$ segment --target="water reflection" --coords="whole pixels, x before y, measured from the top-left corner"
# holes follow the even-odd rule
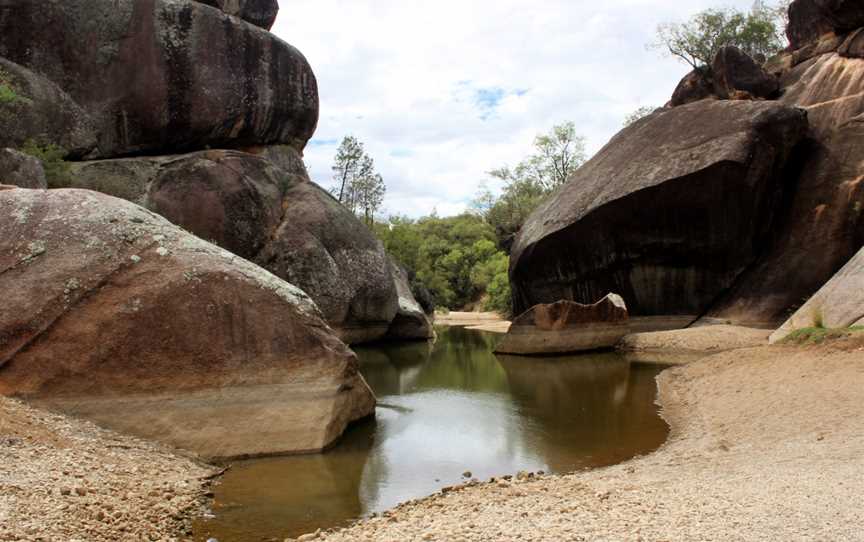
[[[481,479],[530,469],[562,472],[617,463],[634,455],[651,451],[665,440],[667,429],[656,413],[654,377],[662,368],[631,364],[614,354],[538,359],[495,357],[492,353],[497,336],[452,328],[439,330],[439,339],[434,345],[425,343],[358,349],[364,375],[379,398],[377,420],[352,429],[340,445],[326,455],[258,460],[236,464],[217,489],[216,518],[197,527],[198,539],[213,536],[222,540],[257,540],[292,536],[321,527],[340,525],[369,512],[384,510],[408,499],[424,496],[458,482],[466,469]]]

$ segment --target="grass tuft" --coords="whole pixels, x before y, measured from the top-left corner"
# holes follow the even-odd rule
[[[846,338],[857,334],[864,333],[864,326],[854,326],[849,328],[831,329],[820,327],[814,327],[798,329],[793,332],[781,342],[788,344],[806,345],[807,344],[821,344],[828,341]]]

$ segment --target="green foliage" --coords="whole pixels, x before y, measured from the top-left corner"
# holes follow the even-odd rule
[[[0,69],[0,105],[13,104],[25,100],[25,98],[19,95],[11,80],[11,77],[4,71]]]
[[[642,106],[637,109],[630,114],[625,118],[624,125],[626,127],[631,125],[654,112],[657,108],[653,106]]]
[[[497,198],[485,184],[473,203],[474,209],[494,230],[499,247],[508,251],[516,235],[532,212],[553,192],[565,183],[586,160],[585,139],[577,136],[575,124],[568,122],[556,126],[547,134],[539,135],[534,141],[534,152],[512,168],[506,166],[489,172],[490,176],[504,184],[501,194]]]
[[[72,183],[69,164],[63,158],[67,155],[66,150],[54,144],[41,145],[33,140],[27,140],[20,150],[24,153],[35,157],[41,161],[49,188],[64,188],[69,187]]]
[[[718,51],[724,46],[734,45],[752,57],[765,59],[775,54],[784,48],[783,31],[784,24],[781,15],[783,11],[781,7],[766,8],[760,0],[749,13],[729,8],[725,9],[710,9],[697,13],[686,23],[667,23],[659,26],[657,32],[657,42],[652,46],[665,50],[671,55],[680,59],[696,69],[709,70]]]
[[[841,339],[864,333],[864,326],[858,326],[841,329],[830,329],[820,326],[800,329],[793,332],[782,341],[782,343],[803,345],[808,344],[821,344],[827,341]]]
[[[449,218],[427,217],[415,221],[404,217],[393,217],[386,223],[375,224],[375,231],[391,255],[421,284],[429,290],[436,304],[448,308],[461,308],[477,301],[487,294],[490,287],[497,279],[499,291],[502,272],[505,276],[509,258],[496,247],[494,231],[483,219],[475,215],[467,214]]]

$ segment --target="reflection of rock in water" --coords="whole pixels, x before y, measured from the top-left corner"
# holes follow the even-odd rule
[[[506,372],[513,397],[525,414],[541,424],[543,435],[538,444],[550,467],[561,473],[581,468],[610,465],[626,459],[634,448],[650,449],[660,445],[665,440],[668,428],[657,416],[653,403],[656,392],[655,377],[660,368],[636,365],[632,366],[619,355],[612,353],[559,358],[528,359],[509,356],[498,356]]]
[[[369,347],[357,348],[357,353],[360,360],[360,369],[367,382],[377,396],[400,395],[406,393],[414,387],[424,364],[429,360],[434,346],[431,342],[424,342],[397,344],[384,347]]]
[[[349,429],[337,448],[322,455],[276,458],[239,463],[230,468],[217,488],[214,509],[215,519],[197,524],[195,532],[205,538],[211,537],[221,540],[268,539],[275,533],[285,536],[294,536],[313,531],[323,525],[334,526],[345,524],[349,519],[358,517],[366,512],[359,496],[360,481],[375,439],[375,423],[370,421]]]

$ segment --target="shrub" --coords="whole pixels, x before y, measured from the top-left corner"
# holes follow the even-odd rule
[[[63,159],[66,155],[65,149],[54,144],[41,145],[32,140],[27,140],[20,150],[25,153],[39,159],[45,172],[46,178],[49,188],[65,188],[71,185],[70,165]]]
[[[821,344],[827,341],[845,338],[860,333],[864,333],[864,327],[859,326],[836,329],[828,329],[824,327],[814,327],[799,329],[794,331],[782,341],[782,343],[803,345],[806,344]]]

